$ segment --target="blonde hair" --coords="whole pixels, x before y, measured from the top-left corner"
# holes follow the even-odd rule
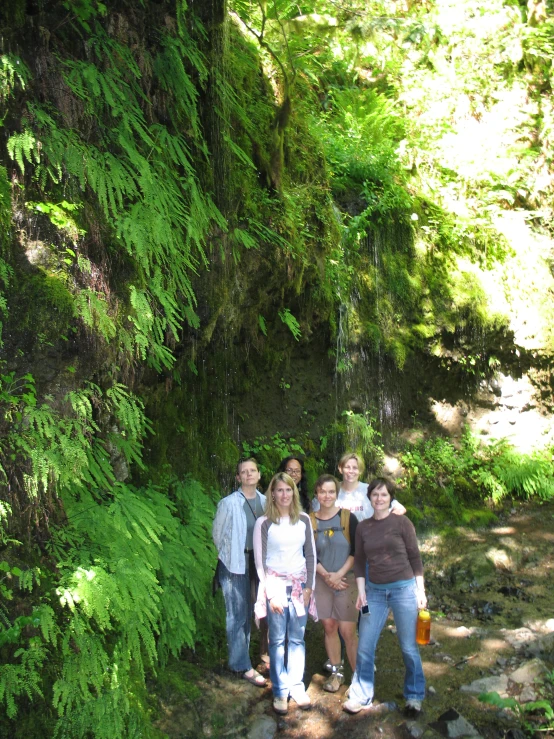
[[[281,516],[274,499],[274,490],[278,482],[283,482],[292,488],[293,496],[289,510],[290,522],[293,525],[299,521],[301,509],[299,494],[296,484],[290,476],[284,472],[279,472],[273,476],[266,492],[266,503],[265,514],[272,523],[279,524]]]
[[[342,469],[347,462],[351,460],[356,460],[360,471],[360,477],[364,473],[365,469],[365,465],[363,460],[361,456],[356,453],[352,452],[348,452],[343,454],[338,463],[338,468],[342,474]]]

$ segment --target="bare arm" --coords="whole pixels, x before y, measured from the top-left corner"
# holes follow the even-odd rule
[[[359,611],[363,605],[367,605],[367,601],[365,587],[365,576],[363,577],[357,577],[356,582],[358,590],[358,595],[356,603],[356,607]]]
[[[395,499],[392,504],[391,509],[391,513],[398,515],[405,515],[407,510],[399,501]]]
[[[427,599],[425,591],[423,575],[419,575],[415,577],[416,581],[416,591],[417,603],[418,609],[425,609],[427,606]]]

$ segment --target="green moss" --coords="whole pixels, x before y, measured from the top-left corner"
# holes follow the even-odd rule
[[[27,18],[26,12],[27,6],[26,0],[4,0],[0,6],[0,26],[4,28],[5,31],[13,31],[21,28],[25,25]]]
[[[74,298],[62,279],[40,272],[33,274],[16,274],[8,293],[11,317],[8,326],[9,331],[26,337],[22,343],[28,344],[29,340],[44,345],[55,345],[60,341],[60,337],[67,337],[74,323]]]

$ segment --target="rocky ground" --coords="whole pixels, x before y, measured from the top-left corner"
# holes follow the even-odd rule
[[[520,506],[505,513],[493,528],[478,531],[459,528],[444,535],[429,535],[421,539],[433,620],[431,645],[421,648],[428,691],[422,714],[416,721],[403,715],[402,679],[403,667],[392,619],[381,637],[377,656],[376,695],[385,704],[379,714],[348,716],[342,710],[347,685],[334,695],[322,691],[324,652],[321,625],[311,623],[308,628],[306,681],[313,704],[309,711],[298,710],[291,703],[287,717],[277,717],[272,710],[270,688],[261,690],[228,674],[220,665],[214,671],[183,661],[172,666],[173,678],[156,688],[157,728],[170,739],[191,739],[199,737],[228,737],[308,739],[379,737],[384,738],[481,736],[494,739],[508,735],[516,739],[525,719],[545,736],[554,735],[542,709],[530,711],[531,704],[542,699],[554,704],[554,504]],[[479,693],[491,691],[517,700],[516,708],[486,705],[478,700]]]

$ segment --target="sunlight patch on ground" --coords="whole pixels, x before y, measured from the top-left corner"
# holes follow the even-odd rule
[[[489,651],[496,652],[509,649],[509,645],[502,639],[496,638],[487,638],[482,640],[482,644],[484,649]]]
[[[491,529],[491,533],[502,536],[516,534],[516,530],[514,527],[508,526],[506,527],[496,527]]]

